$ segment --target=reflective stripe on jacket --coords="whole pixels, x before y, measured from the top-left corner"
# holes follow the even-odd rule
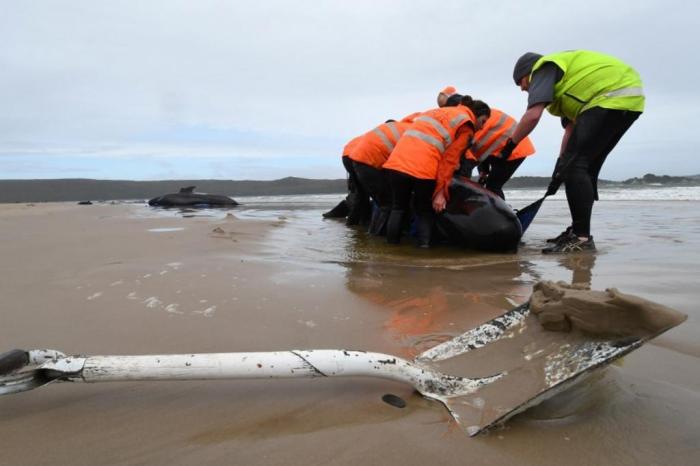
[[[407,123],[412,123],[416,117],[420,116],[423,112],[415,112],[413,113],[408,115],[399,121]]]
[[[489,155],[498,155],[504,147],[508,139],[512,134],[517,124],[516,120],[505,113],[499,110],[492,108],[490,118],[485,123],[480,130],[475,133],[469,150],[470,158],[473,158],[480,162],[484,161]],[[514,160],[526,157],[534,153],[535,149],[529,137],[525,137],[516,147],[511,154],[508,160]]]
[[[414,119],[413,126],[404,133],[385,164],[384,168],[398,171],[420,179],[435,179],[437,183],[436,192],[445,189],[459,163],[459,159],[465,151],[473,132],[475,118],[473,113],[467,107],[460,105],[455,107],[445,107],[428,110]]]
[[[559,67],[564,73],[562,78],[554,85],[554,100],[547,108],[550,113],[556,116],[565,117],[572,121],[582,112],[594,107],[642,112],[644,108],[644,98],[641,78],[635,70],[615,57],[596,52],[581,50],[574,50],[542,56],[534,65],[532,73],[536,72],[543,64],[550,62]]]
[[[362,136],[360,140],[347,155],[354,161],[366,164],[375,168],[381,169],[403,133],[413,125],[410,123],[401,121],[395,122],[383,123]]]

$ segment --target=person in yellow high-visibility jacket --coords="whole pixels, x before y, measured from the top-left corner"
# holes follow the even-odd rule
[[[552,196],[564,182],[572,221],[571,225],[557,237],[546,240],[553,245],[543,249],[543,253],[564,253],[595,250],[595,244],[590,233],[590,220],[594,201],[598,199],[597,182],[601,168],[607,156],[644,110],[644,98],[641,79],[635,70],[617,58],[597,52],[574,50],[544,55],[528,52],[517,60],[513,73],[515,84],[528,93],[528,106],[513,133],[507,147],[514,147],[536,127],[545,108],[552,114],[561,118],[564,129],[560,152],[547,193]]]

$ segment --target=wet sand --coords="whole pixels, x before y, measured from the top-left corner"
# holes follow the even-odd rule
[[[540,255],[544,238],[558,234],[567,211],[564,202],[547,201],[525,238],[526,244],[517,255],[487,255],[441,248],[427,253],[405,245],[393,249],[335,221],[319,218],[328,205],[247,205],[229,212],[165,213],[136,204],[79,206],[72,204],[0,205],[0,352],[14,348],[54,348],[70,354],[124,354],[253,351],[322,348],[364,349],[409,357],[491,319],[527,299],[534,282],[543,279],[589,284],[596,289],[615,287],[688,313],[688,321],[638,350],[590,380],[512,419],[504,428],[471,440],[454,424],[442,405],[420,398],[407,385],[376,379],[337,379],[86,384],[59,384],[0,398],[0,464],[486,464],[694,464],[700,456],[700,320],[697,263],[700,258],[700,203],[695,201],[639,202],[600,202],[594,220],[598,254],[561,258]],[[403,397],[408,406],[402,410],[380,401],[387,392]],[[480,362],[487,371],[489,359],[486,351]]]

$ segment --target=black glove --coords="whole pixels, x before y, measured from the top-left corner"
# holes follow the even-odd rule
[[[512,139],[508,138],[505,145],[497,157],[506,160],[509,158],[515,148],[516,148],[517,144],[512,141]]]
[[[489,157],[478,166],[479,174],[478,182],[481,186],[485,186],[488,177],[490,173],[490,167],[491,169],[490,161],[491,157]]]
[[[558,157],[552,175],[551,180],[546,192],[545,196],[555,195],[563,181],[563,178],[561,170],[562,162],[561,164],[562,157]]]
[[[455,176],[460,176],[465,178],[470,179],[473,168],[476,166],[476,162],[474,160],[461,157],[459,169],[455,172]]]
[[[558,190],[561,184],[561,181],[556,180],[553,178],[550,183],[545,194],[545,196],[551,196],[555,194]]]

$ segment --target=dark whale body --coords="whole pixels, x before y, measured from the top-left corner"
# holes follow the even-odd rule
[[[437,230],[445,242],[462,246],[471,249],[499,252],[515,252],[522,236],[522,227],[514,211],[501,198],[472,181],[461,178],[452,180],[450,187],[450,199],[444,212],[437,217]]]
[[[211,194],[197,193],[194,192],[195,186],[189,186],[191,187],[181,188],[179,192],[153,198],[148,201],[150,206],[169,207],[231,207],[239,205],[238,202],[227,196]]]

